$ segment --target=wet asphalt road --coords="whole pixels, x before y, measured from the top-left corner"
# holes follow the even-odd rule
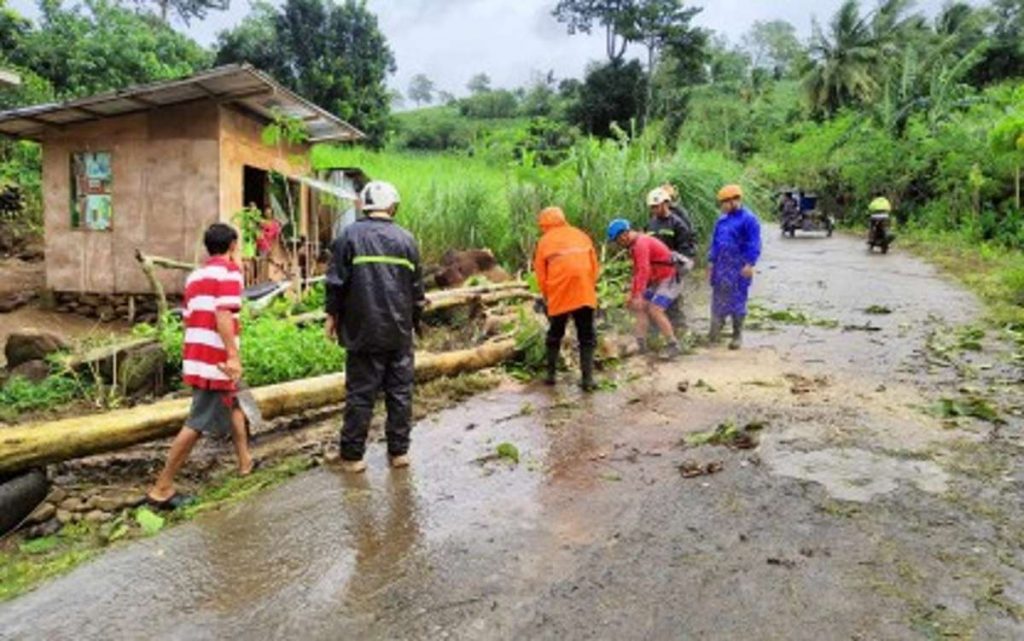
[[[976,442],[974,430],[945,430],[914,407],[941,393],[952,375],[921,366],[921,347],[934,327],[970,321],[979,311],[975,300],[920,261],[899,253],[869,256],[857,238],[779,240],[771,227],[754,295],[774,309],[792,306],[840,324],[838,328],[793,326],[751,334],[742,354],[710,349],[672,365],[634,363],[617,373],[618,389],[582,399],[568,384],[556,391],[509,385],[428,419],[416,428],[412,469],[390,473],[380,444],[371,449],[369,474],[353,479],[327,468],[314,470],[260,496],[140,542],[126,545],[0,608],[0,639],[759,639],[1024,638],[1015,603],[1024,603],[1024,555],[1005,533],[1019,523],[1016,515],[986,523],[963,497],[995,491],[947,465],[954,438]],[[682,436],[730,420],[754,420],[769,423],[758,451],[679,447]],[[682,459],[723,462],[720,474],[684,481],[676,469]],[[517,467],[488,457],[502,441],[516,444],[523,457]],[[790,392],[794,374],[808,379],[815,392]],[[863,314],[868,305],[888,305],[895,313],[881,318]],[[978,600],[998,584],[998,599]],[[881,332],[848,329],[870,322]]]

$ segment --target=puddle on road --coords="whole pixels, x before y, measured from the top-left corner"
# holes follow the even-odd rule
[[[946,491],[949,478],[947,473],[931,461],[898,459],[857,448],[831,448],[806,452],[783,450],[772,448],[764,452],[766,461],[775,473],[787,477],[817,482],[822,485],[831,496],[837,499],[860,502],[868,502],[877,496],[888,494],[898,489],[901,483],[911,483],[922,491],[939,495]]]

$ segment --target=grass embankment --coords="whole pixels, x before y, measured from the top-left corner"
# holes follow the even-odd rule
[[[912,250],[938,265],[944,270],[959,279],[985,303],[990,321],[1015,332],[1024,332],[1024,253],[1001,244],[977,241],[955,232],[908,231],[900,238]]]
[[[643,199],[651,188],[670,181],[679,188],[682,205],[689,210],[703,235],[708,236],[718,215],[714,194],[724,183],[744,182],[756,207],[767,202],[762,192],[739,164],[716,152],[704,152],[685,147],[674,150],[665,147],[654,131],[634,141],[582,139],[566,152],[566,159],[556,165],[543,165],[528,157],[518,162],[498,162],[464,154],[427,154],[393,151],[379,152],[319,145],[312,152],[313,167],[362,167],[372,178],[394,182],[404,198],[398,220],[415,234],[427,261],[436,260],[449,249],[490,248],[508,269],[526,267],[538,234],[535,216],[544,206],[561,205],[572,223],[581,227],[600,243],[610,219],[626,217],[643,226],[649,216]]]

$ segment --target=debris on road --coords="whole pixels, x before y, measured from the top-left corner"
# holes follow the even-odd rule
[[[698,447],[704,445],[717,445],[724,446],[734,449],[755,449],[759,443],[756,434],[765,428],[765,423],[751,422],[740,428],[730,421],[719,425],[716,429],[687,436],[683,443],[684,447]]]
[[[724,468],[724,463],[721,461],[712,461],[705,464],[689,460],[685,460],[678,467],[683,478],[695,478],[708,475],[712,475],[721,472]]]

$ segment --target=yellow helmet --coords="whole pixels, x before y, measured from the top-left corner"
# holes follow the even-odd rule
[[[743,196],[742,188],[738,185],[732,184],[723,187],[718,193],[717,198],[719,202],[723,202],[744,197]]]
[[[679,197],[679,193],[675,186],[670,183],[665,183],[661,188],[669,197],[670,201],[674,202],[678,201]]]
[[[889,200],[884,197],[877,197],[869,204],[869,211],[873,213],[888,213],[892,211],[892,206]]]

